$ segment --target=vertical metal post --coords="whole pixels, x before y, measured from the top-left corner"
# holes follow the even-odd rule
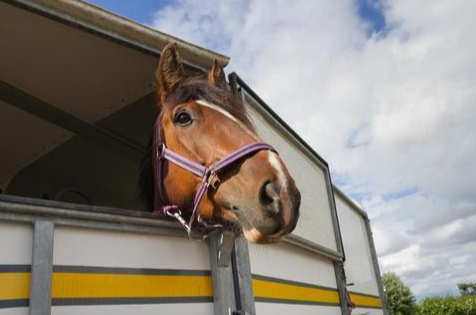
[[[371,230],[370,221],[368,217],[364,217],[365,224],[367,235],[369,245],[372,258],[372,262],[378,287],[381,298],[383,310],[384,315],[389,315],[389,312],[387,304],[386,296],[384,290],[378,261],[376,253],[375,245],[373,239],[373,235]]]
[[[221,233],[212,235],[208,238],[209,245],[209,249],[211,269],[214,297],[214,315],[231,315],[236,309],[236,304],[233,279],[232,264],[225,266],[219,264],[218,258],[220,246],[220,241],[222,237]]]
[[[342,315],[347,315],[349,311],[349,307],[347,297],[346,284],[346,280],[344,270],[344,263],[341,261],[334,261],[333,265],[334,265],[335,274],[336,278],[338,291],[340,300],[341,310]]]
[[[54,223],[49,221],[43,221],[39,220],[34,222],[34,234],[32,254],[31,280],[30,297],[30,304],[29,315],[46,315],[51,314],[51,290],[52,276],[54,229]]]
[[[248,244],[246,237],[242,236],[235,239],[235,250],[232,257],[233,263],[233,273],[235,285],[235,289],[237,296],[237,308],[241,311],[247,314],[256,314],[252,282],[252,276]]]

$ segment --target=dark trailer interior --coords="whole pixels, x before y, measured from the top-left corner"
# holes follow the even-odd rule
[[[146,150],[156,112],[154,106],[154,73],[158,63],[161,48],[171,41],[178,42],[183,59],[187,61],[187,72],[201,73],[209,68],[216,57],[225,66],[228,58],[190,44],[114,15],[84,2],[44,1],[8,1],[0,3],[0,190],[1,194],[85,204],[134,209],[145,209],[138,198],[139,192],[137,186],[139,169]]]

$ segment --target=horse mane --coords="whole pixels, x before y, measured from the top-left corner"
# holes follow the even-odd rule
[[[204,100],[221,107],[247,126],[250,130],[254,129],[241,99],[227,90],[210,84],[206,78],[202,77],[191,77],[183,80],[167,97],[167,104],[160,104],[160,98],[157,97],[158,107],[160,111],[158,115],[157,119],[162,120],[162,116],[164,112],[164,106],[171,108],[184,103],[196,100]],[[140,168],[139,183],[138,183],[140,194],[139,198],[146,204],[147,208],[152,211],[154,204],[154,188],[155,190],[153,159],[153,131],[144,157]]]

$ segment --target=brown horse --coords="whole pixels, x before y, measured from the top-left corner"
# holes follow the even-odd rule
[[[183,65],[180,60],[176,44],[169,44],[162,52],[158,68],[156,72],[158,117],[156,123],[161,129],[161,135],[167,148],[188,159],[208,167],[227,155],[248,144],[261,141],[248,118],[242,101],[228,91],[224,73],[219,63],[215,61],[208,78],[198,77],[185,77]],[[219,179],[206,192],[199,204],[198,211],[202,217],[228,223],[241,228],[248,240],[258,243],[276,243],[295,228],[299,216],[300,194],[285,165],[279,155],[269,150],[262,150],[243,159],[219,173]],[[200,187],[202,179],[170,162],[164,165],[163,184],[168,200],[182,209],[190,209],[194,203],[194,197]],[[157,188],[152,173],[157,168],[156,149],[152,140],[151,151],[146,158],[142,173],[143,191],[150,201],[155,198],[157,204]]]

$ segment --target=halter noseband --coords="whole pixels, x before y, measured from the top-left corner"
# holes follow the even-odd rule
[[[247,145],[226,156],[208,167],[202,165],[186,158],[175,152],[167,148],[162,139],[160,124],[156,123],[155,127],[155,147],[156,153],[155,182],[156,190],[154,206],[154,214],[165,215],[172,217],[179,221],[187,231],[189,235],[195,228],[206,236],[216,231],[223,229],[221,224],[209,225],[197,211],[199,204],[208,188],[211,185],[217,174],[226,168],[258,151],[265,150],[276,151],[271,145],[261,142],[255,142]],[[180,208],[176,205],[171,204],[167,196],[164,185],[163,173],[165,159],[179,167],[188,171],[202,179],[200,187],[195,196],[190,218],[188,222],[183,218]]]

